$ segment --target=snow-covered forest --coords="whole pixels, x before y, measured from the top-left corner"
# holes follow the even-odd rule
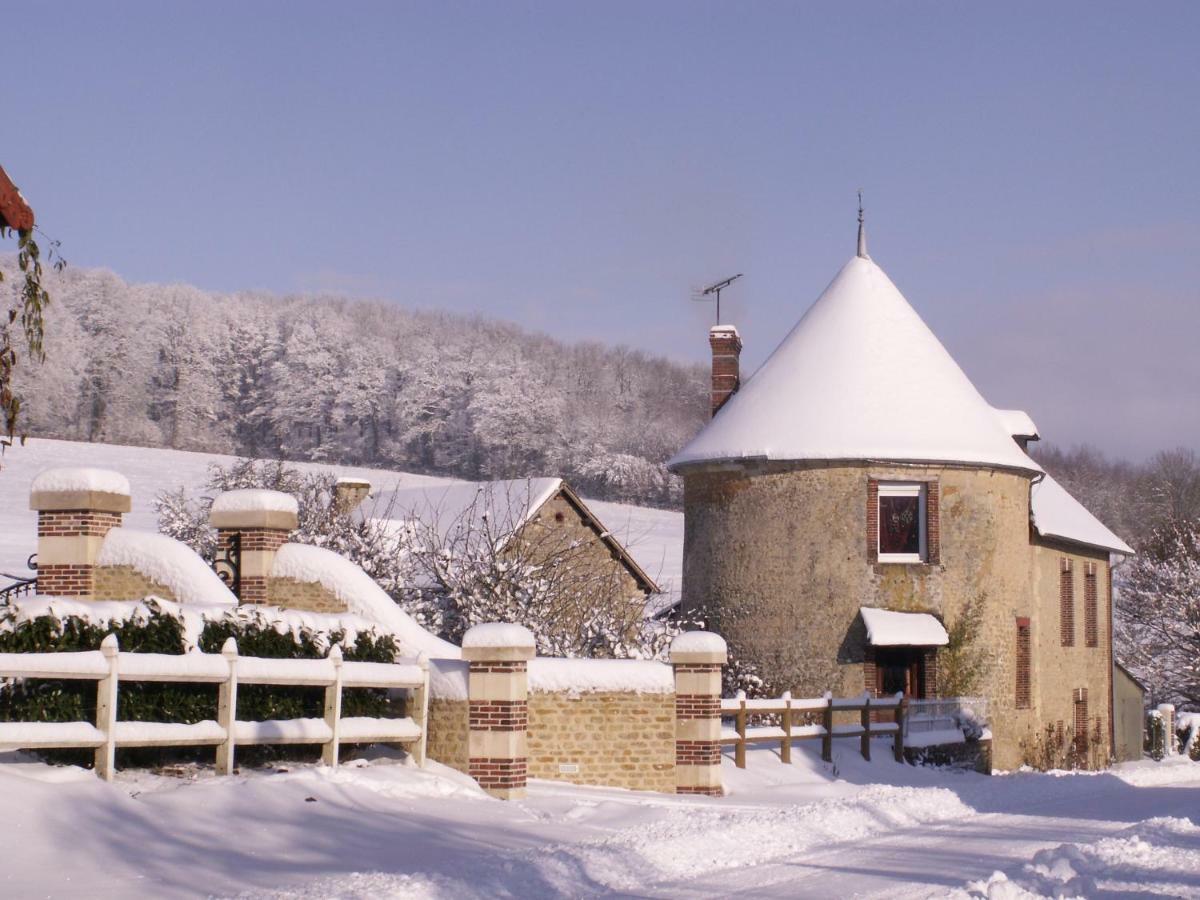
[[[25,397],[22,427],[31,435],[290,459],[378,466],[476,479],[560,475],[589,496],[663,506],[678,504],[679,486],[661,464],[702,425],[707,413],[707,371],[631,350],[592,343],[570,344],[490,319],[406,310],[397,306],[331,297],[279,297],[258,293],[216,294],[188,286],[130,284],[108,271],[69,268],[49,283],[53,302],[47,313],[46,365],[22,364],[17,369],[17,388]]]

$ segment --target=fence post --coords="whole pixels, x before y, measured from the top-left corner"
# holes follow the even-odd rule
[[[331,732],[331,740],[322,747],[322,764],[335,768],[339,763],[340,740],[340,726],[342,699],[342,671],[343,655],[340,645],[335,643],[330,649],[328,657],[334,669],[334,682],[325,688],[324,719]]]
[[[792,712],[791,712],[792,700],[791,691],[785,691],[782,696],[784,703],[785,709],[783,713],[782,725],[784,734],[781,744],[781,763],[790,764],[791,760],[791,738]]]
[[[735,726],[739,739],[735,746],[735,766],[744,769],[746,765],[746,734],[747,720],[745,691],[741,690],[736,694],[739,701],[739,708],[735,715],[736,722]]]
[[[95,750],[94,767],[97,775],[107,782],[113,780],[115,765],[115,729],[117,718],[119,679],[118,671],[119,657],[118,638],[111,633],[103,639],[100,648],[108,667],[108,674],[97,682],[97,700],[96,727],[104,735],[104,743]]]
[[[898,763],[904,762],[904,730],[906,726],[907,716],[908,699],[899,693],[900,701],[897,707],[895,716],[897,729],[895,734],[894,749],[895,758]]]
[[[721,777],[721,669],[728,659],[725,640],[715,634],[698,630],[678,635],[671,644],[670,659],[674,668],[676,729],[676,793],[721,796],[723,792]],[[744,747],[744,727],[739,750]]]
[[[227,662],[229,670],[227,680],[219,685],[218,694],[218,722],[226,731],[226,740],[218,746],[216,753],[216,766],[218,774],[231,775],[234,769],[236,716],[238,687],[237,682],[237,670],[238,650],[235,638],[231,636],[223,644],[221,653]]]
[[[426,758],[428,722],[429,685],[429,661],[426,652],[420,652],[417,658],[417,663],[422,671],[422,685],[417,690],[412,698],[414,711],[418,717],[417,721],[421,729],[421,736],[412,752],[412,757],[418,766],[424,767]]]
[[[528,661],[536,656],[535,638],[529,630],[514,624],[489,623],[474,626],[464,635],[462,657],[469,662],[468,685],[468,773],[488,794],[503,799],[515,799],[525,796],[528,765]]]
[[[871,760],[870,749],[870,694],[864,691],[861,713],[861,724],[863,732],[860,738],[860,748],[862,757],[867,761]]]
[[[822,760],[828,763],[832,763],[833,714],[833,701],[831,692],[825,692],[826,707],[823,712],[823,723],[824,733],[822,737]]]

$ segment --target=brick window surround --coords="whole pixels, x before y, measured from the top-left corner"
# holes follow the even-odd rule
[[[1087,753],[1089,742],[1088,688],[1079,688],[1074,691],[1074,740],[1077,753],[1082,754]]]
[[[920,562],[907,563],[915,565],[940,565],[940,485],[937,480],[907,481],[900,479],[887,479],[867,478],[866,538],[868,562],[872,564],[880,564],[879,551],[879,489],[881,484],[895,483],[900,484],[919,484],[923,489],[925,520],[925,550],[924,559]]]
[[[1063,556],[1060,560],[1060,626],[1061,646],[1068,647],[1075,647],[1075,601],[1074,594],[1073,561],[1069,558]]]
[[[1087,562],[1085,566],[1084,592],[1085,610],[1084,608],[1085,618],[1084,629],[1086,646],[1093,648],[1099,646],[1097,579],[1097,566],[1095,562]]]
[[[1030,618],[1016,618],[1016,628],[1015,705],[1017,709],[1031,709],[1031,645]]]

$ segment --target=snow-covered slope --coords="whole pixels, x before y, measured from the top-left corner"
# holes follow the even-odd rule
[[[229,456],[159,449],[39,439],[31,439],[23,446],[11,447],[0,461],[0,572],[26,574],[25,559],[36,550],[36,513],[28,509],[30,484],[42,470],[58,467],[95,467],[115,470],[128,478],[132,494],[132,509],[123,522],[129,528],[154,531],[158,528],[153,499],[160,493],[184,487],[192,495],[202,494],[210,463],[226,465],[236,458]],[[669,597],[677,596],[682,576],[683,516],[678,512],[588,500],[588,506],[627,548],[644,570],[660,584]],[[301,463],[293,465],[302,471],[326,471],[371,482],[373,494],[399,488],[456,488],[467,482],[388,470]]]

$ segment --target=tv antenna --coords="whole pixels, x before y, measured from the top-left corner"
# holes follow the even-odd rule
[[[716,324],[721,325],[720,306],[720,295],[722,290],[730,286],[734,281],[743,276],[743,272],[735,275],[713,284],[697,292],[693,295],[693,299],[699,301],[704,301],[711,295],[715,295],[716,305]]]

